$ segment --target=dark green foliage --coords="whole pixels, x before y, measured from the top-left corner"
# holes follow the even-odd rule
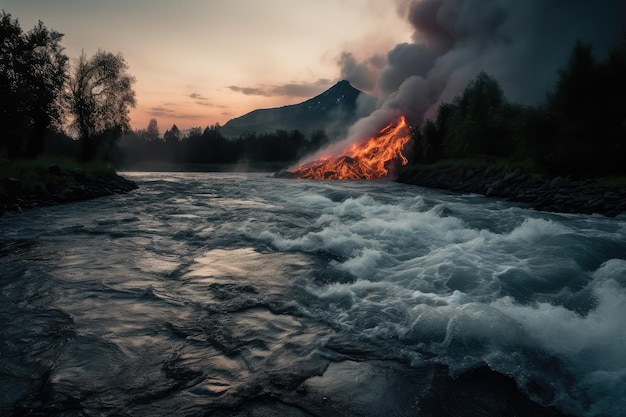
[[[512,142],[512,132],[508,124],[514,111],[506,101],[502,90],[496,81],[482,71],[466,88],[461,96],[456,98],[452,106],[443,108],[449,113],[442,116],[442,132],[446,154],[453,157],[458,157],[470,155],[489,155],[500,156],[510,153],[515,150]]]
[[[153,117],[149,122],[148,126],[145,132],[146,138],[149,141],[159,140],[160,134],[157,120]]]
[[[496,81],[482,71],[466,88],[461,96],[456,97],[452,103],[441,103],[434,121],[426,120],[419,129],[414,129],[414,146],[416,162],[431,163],[441,158],[464,158],[470,156],[506,156],[514,154],[517,150],[519,124],[524,110],[510,104],[505,99],[502,90]]]
[[[626,84],[623,77],[626,72],[626,36],[614,46],[608,58],[598,63],[593,56],[591,46],[579,42],[574,48],[566,67],[560,71],[558,83],[547,98],[546,109],[554,134],[549,144],[550,151],[547,160],[548,166],[555,171],[577,174],[596,174],[600,175],[621,173],[625,171],[623,162],[626,155]]]
[[[115,142],[122,132],[129,130],[129,108],[135,104],[134,92],[131,87],[134,78],[127,73],[127,66],[122,56],[99,51],[89,59],[83,54],[70,75],[68,71],[68,59],[61,44],[62,34],[48,29],[41,21],[29,32],[23,33],[18,21],[2,10],[0,22],[0,156],[5,152],[8,159],[26,156],[31,158],[44,151],[57,153],[63,148],[75,156],[75,146],[68,145],[69,138],[60,141],[58,132],[69,121],[80,140],[82,160],[90,160],[94,158],[109,159],[115,154]],[[60,148],[55,148],[45,141],[54,139]]]
[[[166,131],[164,135],[164,139],[166,143],[176,143],[180,141],[181,137],[181,133],[179,129],[175,123],[170,129]],[[153,139],[149,137],[147,137],[148,142],[153,140]]]
[[[0,98],[0,145],[6,148],[7,158],[14,158],[21,155],[35,156],[45,148],[43,141],[51,126],[60,123],[60,99],[64,85],[68,59],[60,44],[63,35],[45,27],[41,21],[29,32],[24,33],[16,19],[12,19],[11,15],[3,11],[0,17]]]
[[[248,163],[279,163],[283,165],[294,162],[309,153],[319,149],[328,143],[329,139],[323,131],[314,131],[308,138],[298,130],[287,131],[283,130],[277,130],[272,133],[249,133],[233,139],[227,138],[221,133],[221,128],[218,123],[203,130],[197,127],[190,129],[185,136],[181,138],[180,132],[175,125],[163,135],[165,140],[150,141],[139,131],[124,135],[120,143],[124,157],[122,162],[127,166],[132,166],[138,163],[175,164],[185,165],[206,164],[232,164],[244,162]]]
[[[412,137],[414,158],[417,162],[426,164],[434,162],[439,158],[439,152],[441,148],[442,138],[442,131],[438,129],[434,121],[427,120],[419,129],[412,129],[411,133]]]
[[[626,116],[626,34],[620,42],[616,43],[605,60],[598,62],[593,56],[591,46],[581,43],[576,44],[566,65],[559,73],[558,81],[542,106],[526,108],[507,102],[497,82],[484,73],[480,73],[453,102],[441,104],[434,121],[426,120],[420,127],[413,130],[414,146],[414,162],[431,163],[440,159],[475,157],[498,157],[520,162],[531,163],[537,168],[561,175],[590,176],[622,174],[626,172]]]

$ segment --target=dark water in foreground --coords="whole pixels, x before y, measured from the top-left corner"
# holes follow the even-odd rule
[[[479,197],[451,195],[401,184],[378,182],[321,182],[275,179],[259,174],[132,174],[141,187],[131,194],[0,217],[0,415],[257,416],[381,416],[494,415],[497,405],[481,402],[506,382],[487,382],[471,372],[488,368],[513,377],[521,392],[540,403],[579,416],[625,416],[626,407],[626,218],[546,214]],[[447,393],[449,382],[466,380],[462,391]]]

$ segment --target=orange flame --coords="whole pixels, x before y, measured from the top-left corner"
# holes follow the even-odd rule
[[[403,115],[382,129],[374,136],[360,142],[350,145],[337,155],[324,156],[312,162],[303,164],[292,170],[291,174],[299,178],[314,179],[377,179],[386,178],[389,172],[387,168],[392,161],[400,161],[403,166],[408,163],[403,151],[410,138],[408,125]]]

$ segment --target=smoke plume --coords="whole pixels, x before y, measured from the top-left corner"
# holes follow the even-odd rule
[[[342,76],[359,86],[371,87],[372,71],[378,71],[373,88],[368,88],[384,94],[379,109],[353,126],[348,139],[369,134],[381,127],[397,114],[406,114],[410,124],[419,124],[424,118],[433,116],[439,102],[451,100],[462,92],[468,82],[483,70],[498,81],[510,101],[528,105],[540,103],[557,80],[558,70],[564,66],[576,41],[591,43],[597,58],[603,58],[612,44],[618,40],[626,28],[626,2],[621,0],[400,0],[397,8],[413,27],[412,42],[399,44],[387,52],[385,65],[371,65],[374,58],[358,63],[350,52],[344,52],[339,62]]]

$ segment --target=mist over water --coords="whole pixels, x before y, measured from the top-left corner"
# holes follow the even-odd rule
[[[130,194],[0,217],[0,332],[0,415],[256,415],[329,416],[434,415],[428,401],[438,389],[438,368],[455,379],[485,365],[503,375],[512,376],[522,392],[537,402],[577,416],[617,416],[626,414],[626,336],[626,219],[543,213],[478,196],[449,194],[391,182],[291,180],[272,178],[262,174],[129,173],[141,188]]]

